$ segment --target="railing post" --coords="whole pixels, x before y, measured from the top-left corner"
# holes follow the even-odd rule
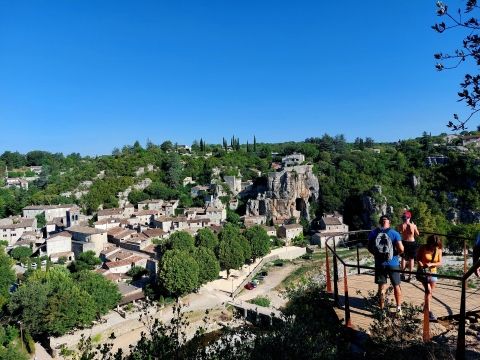
[[[429,342],[430,340],[430,316],[429,314],[430,304],[427,284],[424,284],[425,290],[424,302],[423,313],[423,341],[425,342]]]
[[[357,263],[357,274],[360,275],[360,267],[359,252],[359,248],[358,243],[357,241],[356,247]]]
[[[344,265],[344,289],[345,309],[345,326],[351,328],[352,326],[350,311],[349,302],[348,287],[347,272],[346,265]]]
[[[327,240],[329,239],[326,239],[325,244],[326,262],[326,285],[327,291],[328,293],[332,293],[331,277],[330,270],[329,257],[328,253]]]
[[[458,333],[456,355],[456,359],[465,359],[465,329],[466,295],[466,281],[464,277],[462,280],[462,291],[461,295],[460,314]]]
[[[334,302],[337,307],[339,304],[338,282],[338,261],[336,252],[336,248],[335,241],[333,243],[334,249],[333,258],[334,286]]]
[[[467,250],[466,241],[464,238],[464,275],[467,271]]]

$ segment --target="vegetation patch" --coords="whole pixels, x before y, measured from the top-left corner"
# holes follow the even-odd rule
[[[268,297],[262,296],[257,296],[257,297],[248,301],[249,303],[263,307],[270,307],[271,303],[271,301]]]

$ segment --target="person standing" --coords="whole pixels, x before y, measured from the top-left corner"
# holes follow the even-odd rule
[[[479,260],[480,256],[480,233],[478,233],[476,239],[473,250],[473,264],[474,264]],[[478,278],[480,275],[480,267],[477,267],[475,270],[475,274]]]
[[[379,305],[382,310],[384,307],[384,300],[387,281],[388,276],[394,289],[394,296],[397,308],[397,312],[400,316],[402,313],[401,307],[402,295],[400,285],[401,280],[399,271],[400,267],[399,256],[404,250],[400,234],[395,230],[390,227],[390,218],[386,215],[382,215],[379,220],[379,227],[371,231],[368,237],[368,251],[374,255],[375,263],[375,282],[378,286]]]
[[[415,237],[420,235],[417,227],[411,220],[411,211],[405,211],[402,216],[403,223],[399,225],[398,230],[402,237],[402,241],[404,248],[404,253],[402,254],[401,265],[401,270],[407,270],[412,272],[414,267],[414,262],[416,258],[416,254],[418,246]],[[402,275],[402,280],[410,283],[411,277],[411,273],[406,276]]]
[[[426,244],[419,247],[417,255],[418,268],[433,274],[437,274],[437,268],[442,265],[442,241],[438,235],[430,235],[427,239]],[[432,297],[432,294],[438,280],[436,276],[427,276],[422,282],[425,288],[426,302],[428,299],[428,308],[430,320],[435,322],[436,318],[431,309],[430,305]]]

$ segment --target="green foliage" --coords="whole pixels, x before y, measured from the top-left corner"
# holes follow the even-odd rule
[[[170,293],[177,297],[178,297],[191,292],[199,286],[199,267],[196,261],[188,252],[177,250],[169,250],[163,255],[158,276],[160,285]]]
[[[200,246],[195,250],[194,257],[199,267],[199,284],[203,284],[213,280],[217,279],[220,271],[220,266],[218,261],[215,256],[214,252],[210,249],[205,247]]]
[[[93,270],[96,266],[101,264],[101,260],[96,255],[94,251],[89,250],[80,254],[76,260],[70,264],[68,268],[72,273],[79,272],[85,270]]]
[[[38,214],[35,216],[37,220],[37,228],[41,229],[46,226],[46,221],[45,214],[44,212],[40,214]]]
[[[261,296],[257,296],[257,297],[248,301],[250,303],[263,307],[270,307],[271,303],[271,300],[267,297]]]
[[[250,244],[253,258],[262,257],[269,253],[270,247],[270,239],[266,231],[262,226],[257,225],[250,228],[245,231],[244,235],[248,240]]]
[[[77,286],[82,290],[88,293],[92,298],[95,304],[97,315],[103,315],[113,308],[114,308],[121,298],[121,294],[119,293],[118,286],[101,275],[90,271],[84,270],[73,275]],[[133,267],[141,271],[145,271],[147,270],[140,267]]]
[[[19,260],[23,258],[27,258],[31,256],[33,254],[32,250],[28,247],[22,246],[14,248],[10,253],[10,256],[16,260]]]
[[[236,239],[226,239],[220,241],[218,257],[220,262],[221,268],[227,270],[227,276],[228,278],[231,269],[237,269],[241,267],[244,263],[245,259],[244,254],[241,243]]]
[[[47,271],[34,271],[11,297],[8,307],[14,319],[21,321],[25,330],[34,336],[39,336],[47,334],[55,336],[63,335],[74,327],[89,325],[98,315],[104,314],[117,304],[120,297],[117,286],[100,275],[89,272],[83,272],[72,275],[65,269],[61,267],[54,267]]]
[[[3,246],[0,246],[0,311],[9,299],[9,290],[16,279],[15,273],[12,267],[12,262],[10,258],[5,254],[5,250]]]
[[[172,234],[169,238],[170,245],[170,249],[175,250],[179,250],[187,252],[192,252],[194,249],[195,245],[195,241],[193,237],[187,232],[183,231],[177,231]]]
[[[146,269],[141,266],[134,266],[126,273],[129,277],[130,275],[134,281],[137,280],[141,279],[143,276],[148,274],[149,273],[147,269]]]
[[[208,228],[201,228],[197,233],[195,240],[195,245],[198,247],[204,247],[214,251],[217,249],[219,242],[218,238],[212,230]]]
[[[0,346],[0,359],[5,360],[27,360],[30,358],[24,352],[20,350],[16,344],[12,342],[7,345],[6,347]]]

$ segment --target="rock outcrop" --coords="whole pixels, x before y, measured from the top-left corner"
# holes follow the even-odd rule
[[[319,190],[319,185],[318,178],[313,174],[311,165],[301,165],[299,166],[287,167],[277,172],[270,173],[268,176],[266,191],[257,195],[257,198],[248,200],[246,208],[246,216],[252,216],[265,215],[269,221],[271,219],[276,223],[280,223],[293,217],[297,219],[301,217],[309,220],[309,207],[311,202],[318,200]]]

